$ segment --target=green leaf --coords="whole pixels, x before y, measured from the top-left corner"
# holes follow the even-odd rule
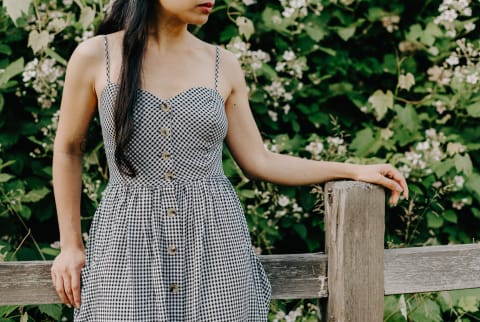
[[[24,312],[24,313],[21,317],[19,321],[20,322],[28,322],[28,312]]]
[[[280,12],[269,7],[268,7],[263,11],[262,15],[262,19],[265,25],[268,29],[277,31],[282,33],[287,34],[289,33],[288,28],[288,24],[286,24],[283,20],[279,23],[273,22],[278,18],[282,19],[281,18],[282,16]]]
[[[5,55],[8,56],[12,54],[12,52],[11,47],[5,44],[0,44],[0,53]]]
[[[239,30],[240,35],[244,36],[246,40],[249,40],[255,30],[253,23],[250,19],[247,18],[242,16],[243,17],[237,17],[236,21],[235,21],[237,26]]]
[[[57,249],[50,248],[48,247],[43,247],[45,248],[41,248],[41,252],[47,255],[56,256],[58,255],[60,251]]]
[[[8,81],[15,76],[23,72],[24,68],[24,61],[23,57],[21,57],[10,64],[6,67],[4,71],[0,74],[0,87],[2,87],[7,84]]]
[[[25,202],[37,202],[45,197],[46,195],[50,193],[50,189],[43,187],[44,188],[35,189],[28,192],[27,194],[23,196],[22,201]]]
[[[7,316],[18,308],[18,306],[14,305],[11,305],[7,306],[0,306],[0,317],[5,317]]]
[[[412,42],[416,42],[423,34],[423,30],[422,28],[419,24],[415,24],[410,27],[409,31],[406,35],[406,39]]]
[[[480,199],[480,175],[476,173],[472,173],[468,178],[466,182],[465,181],[465,186],[467,189],[475,194],[476,194],[477,198]]]
[[[474,103],[470,105],[469,104],[466,108],[467,112],[470,116],[477,118],[480,118],[480,101],[478,101]]]
[[[32,212],[30,208],[24,205],[22,205],[20,210],[19,212],[23,219],[29,220],[31,218]]]
[[[389,90],[385,93],[381,90],[377,90],[369,97],[368,101],[373,107],[376,113],[377,119],[378,120],[382,120],[385,115],[388,109],[394,108],[393,107],[394,102],[394,98],[393,93]]]
[[[439,305],[434,301],[428,298],[422,298],[416,302],[419,302],[416,308],[409,317],[413,321],[438,322],[443,321],[441,314]]]
[[[45,48],[45,53],[49,56],[54,59],[59,63],[65,66],[67,66],[67,61],[57,53],[53,50],[49,48]]]
[[[355,150],[357,155],[357,156],[362,157],[367,155],[370,151],[371,147],[375,141],[374,135],[372,129],[369,127],[366,128],[361,130],[357,132],[355,137],[353,141],[352,140],[351,148]]]
[[[374,22],[380,20],[384,15],[385,17],[385,12],[382,8],[378,7],[371,7],[368,11],[367,17],[369,21]]]
[[[310,24],[306,24],[305,26],[305,30],[307,34],[310,38],[316,42],[318,42],[322,40],[326,35],[326,34],[325,30],[321,27],[317,25]]]
[[[389,295],[391,296],[385,296],[384,299],[384,317],[385,321],[391,322],[396,321],[394,322],[401,321],[406,321],[406,320],[402,315],[401,311],[400,310],[401,303],[400,302],[400,297],[393,295]]]
[[[62,305],[60,304],[40,304],[39,306],[38,304],[38,309],[43,313],[51,317],[56,321],[60,321],[62,316]]]
[[[4,173],[0,173],[0,183],[9,181],[10,179],[14,178],[14,176],[9,174]]]
[[[456,154],[454,158],[455,167],[458,172],[463,172],[465,175],[470,176],[473,170],[473,165],[469,155],[467,153],[463,156],[459,154]]]
[[[406,128],[410,133],[414,133],[418,131],[420,127],[420,120],[415,110],[411,105],[408,105],[404,107],[406,108],[396,107],[395,109],[400,121],[404,128]]]
[[[444,221],[442,217],[441,217],[437,214],[432,212],[428,212],[427,215],[427,224],[429,228],[435,228],[433,229],[439,228],[443,225]]]
[[[356,26],[351,26],[343,28],[338,28],[337,32],[341,39],[345,41],[347,41],[354,35],[356,30]]]
[[[29,35],[28,42],[28,46],[32,48],[33,52],[36,53],[43,49],[47,47],[50,42],[50,34],[45,30],[41,31],[40,33],[36,30],[32,30]]]
[[[443,177],[451,168],[455,166],[454,161],[453,159],[445,159],[447,160],[437,162],[432,164],[432,169],[437,176],[438,177]]]
[[[479,297],[471,296],[463,296],[465,297],[461,297],[458,303],[458,305],[463,311],[467,312],[471,312],[473,313],[479,311]]]
[[[31,0],[3,0],[3,5],[6,9],[7,13],[11,18],[14,23],[16,24],[17,19],[21,17],[23,13],[24,14],[28,13],[29,8],[31,4]]]
[[[443,218],[449,222],[454,223],[458,223],[458,219],[457,215],[453,210],[449,209],[448,211],[447,209],[443,215]]]
[[[239,192],[240,195],[246,198],[250,199],[255,197],[255,193],[254,190],[248,189],[241,189]]]
[[[420,36],[420,42],[430,47],[431,46],[435,43],[435,39],[442,36],[443,34],[441,30],[438,26],[438,25],[432,22],[430,22]]]

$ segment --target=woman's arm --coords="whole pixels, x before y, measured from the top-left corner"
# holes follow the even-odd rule
[[[224,60],[225,69],[229,71],[228,76],[232,90],[226,101],[226,111],[229,122],[226,143],[237,163],[248,177],[284,185],[305,185],[318,183],[341,178],[363,181],[382,185],[391,190],[392,194],[390,200],[390,204],[396,204],[402,191],[405,198],[408,198],[408,188],[404,177],[392,166],[387,164],[367,165],[359,165],[336,162],[310,160],[272,152],[265,149],[262,139],[250,109],[248,99],[248,92],[243,73],[239,64],[234,55],[225,51]]]
[[[99,56],[98,46],[102,46],[98,39],[91,39],[78,46],[72,55],[68,64],[66,74],[60,109],[59,121],[54,144],[52,172],[54,193],[60,234],[60,242],[61,252],[55,259],[51,269],[53,282],[60,298],[68,305],[80,306],[80,271],[85,261],[85,253],[81,234],[80,217],[80,207],[83,147],[88,126],[96,109],[95,76],[102,60]]]

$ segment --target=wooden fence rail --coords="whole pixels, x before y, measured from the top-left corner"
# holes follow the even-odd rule
[[[325,187],[326,221],[326,253],[293,254],[279,255],[261,255],[260,258],[272,285],[272,299],[318,298],[328,298],[328,321],[357,321],[374,322],[383,320],[383,295],[474,288],[480,288],[480,244],[434,246],[384,250],[385,195],[383,189],[374,185],[349,181],[328,182]],[[23,304],[43,304],[60,302],[52,285],[50,274],[51,261],[0,262],[0,305]]]

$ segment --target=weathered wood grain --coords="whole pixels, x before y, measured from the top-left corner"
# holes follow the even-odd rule
[[[328,321],[335,322],[353,321],[360,322],[372,322],[383,321],[384,281],[384,234],[385,192],[380,187],[364,183],[348,181],[328,182],[325,188],[326,212],[325,222],[328,259],[328,285],[329,293],[327,313]]]
[[[326,277],[327,269],[327,255],[318,253],[316,254],[298,254],[276,255],[266,255],[260,256],[262,264],[267,274],[272,286],[272,298],[277,299],[314,298],[320,298],[327,297],[327,281]]]
[[[464,245],[431,246],[397,249],[385,250],[385,294],[396,294],[473,288],[480,288],[480,244],[468,244]]]
[[[480,244],[468,244],[466,245],[452,245],[406,248],[385,250],[385,295],[406,293],[475,288],[480,288]],[[326,279],[327,255],[319,253],[309,254],[262,255],[259,257],[272,285],[272,298],[281,299],[308,298],[325,298],[328,293]],[[59,303],[58,299],[51,283],[50,272],[52,261],[22,261],[18,262],[0,262],[0,305],[17,304]]]
[[[59,303],[61,302],[57,296],[51,278],[50,268],[53,261],[22,261],[18,262],[0,262],[0,305],[21,304],[36,304]]]

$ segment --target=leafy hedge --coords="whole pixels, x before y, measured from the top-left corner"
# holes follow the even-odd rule
[[[480,215],[480,125],[480,38],[476,25],[480,9],[479,0],[376,1],[368,0],[283,0],[276,1],[218,0],[208,25],[190,29],[201,38],[224,46],[236,54],[244,68],[250,88],[250,102],[267,149],[308,158],[363,163],[386,161],[396,165],[408,178],[412,197],[387,211],[386,247],[398,247],[472,242],[479,239]],[[90,37],[108,6],[106,0],[2,0],[0,15],[0,261],[51,259],[58,253],[58,229],[51,184],[51,155],[66,62],[78,42]],[[307,252],[322,250],[324,246],[321,187],[286,187],[248,180],[240,171],[225,148],[224,168],[244,204],[253,242],[259,253]],[[386,297],[385,321],[479,321],[480,291],[472,290]],[[88,236],[88,228],[108,178],[98,119],[91,126],[83,173],[82,224],[85,240]],[[62,305],[0,307],[0,321],[70,320],[72,312]],[[306,299],[298,301],[272,301],[271,321],[314,321],[319,303]]]

